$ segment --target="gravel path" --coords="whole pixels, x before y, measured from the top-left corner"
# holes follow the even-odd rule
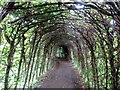
[[[69,61],[56,61],[56,64],[52,70],[48,73],[46,77],[41,83],[40,89],[41,88],[84,88],[85,85],[83,84],[82,77],[80,77],[78,73],[73,67],[71,62]]]

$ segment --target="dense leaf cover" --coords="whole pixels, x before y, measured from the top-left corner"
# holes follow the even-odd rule
[[[75,66],[82,75],[85,81],[86,85],[90,88],[96,88],[96,89],[100,88],[107,89],[111,88],[117,90],[120,86],[120,2],[61,2],[38,2],[35,1],[31,2],[15,2],[1,3],[0,21],[0,87],[6,89],[13,88],[38,87],[41,79],[45,72],[53,66],[54,59],[56,55],[58,47],[62,45],[67,47],[69,51],[69,59],[71,59]]]

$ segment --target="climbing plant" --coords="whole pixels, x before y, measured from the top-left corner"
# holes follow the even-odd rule
[[[18,88],[30,88],[39,87],[39,83],[46,71],[50,69],[53,66],[55,57],[57,52],[57,48],[59,45],[63,45],[67,46],[71,55],[71,59],[75,66],[78,70],[82,76],[88,88],[93,88],[97,89],[101,88],[106,89],[114,89],[116,90],[120,88],[120,14],[120,2],[101,2],[103,3],[95,2],[53,2],[38,2],[32,1],[34,2],[5,2],[7,3],[1,2],[0,5],[1,12],[0,15],[0,67],[1,65],[0,72],[0,87],[5,90],[9,90],[9,88],[14,88],[15,90]]]

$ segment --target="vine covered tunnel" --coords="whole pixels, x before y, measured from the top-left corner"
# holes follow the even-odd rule
[[[97,90],[100,88],[107,90],[108,89],[112,89],[116,90],[120,89],[120,2],[115,2],[111,0],[111,2],[96,2],[89,0],[83,2],[75,0],[67,0],[67,2],[63,0],[58,1],[54,0],[43,2],[32,1],[28,2],[6,2],[3,0],[0,3],[0,89],[4,88],[4,90],[9,90],[10,88],[14,88],[14,90],[17,90],[17,88],[39,88],[39,86],[46,73],[54,67],[56,60],[65,60],[66,62],[70,61],[82,78],[85,84],[85,88],[93,88]]]

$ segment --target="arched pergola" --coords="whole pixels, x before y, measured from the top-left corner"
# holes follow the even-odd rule
[[[81,74],[85,82],[89,88],[93,88],[97,89],[101,88],[106,89],[116,89],[116,90],[120,88],[120,56],[120,2],[102,2],[104,3],[96,2],[75,2],[74,0],[71,2],[38,2],[34,1],[28,2],[8,2],[4,3],[2,0],[1,6],[2,4],[0,15],[0,44],[1,48],[0,55],[1,60],[0,63],[1,67],[0,72],[1,72],[0,77],[2,77],[0,82],[1,86],[4,90],[8,90],[10,88],[16,88],[20,87],[24,88],[29,87],[36,87],[41,79],[41,78],[53,65],[54,60],[56,57],[57,48],[62,47],[65,53],[65,59],[72,61],[74,66]]]

